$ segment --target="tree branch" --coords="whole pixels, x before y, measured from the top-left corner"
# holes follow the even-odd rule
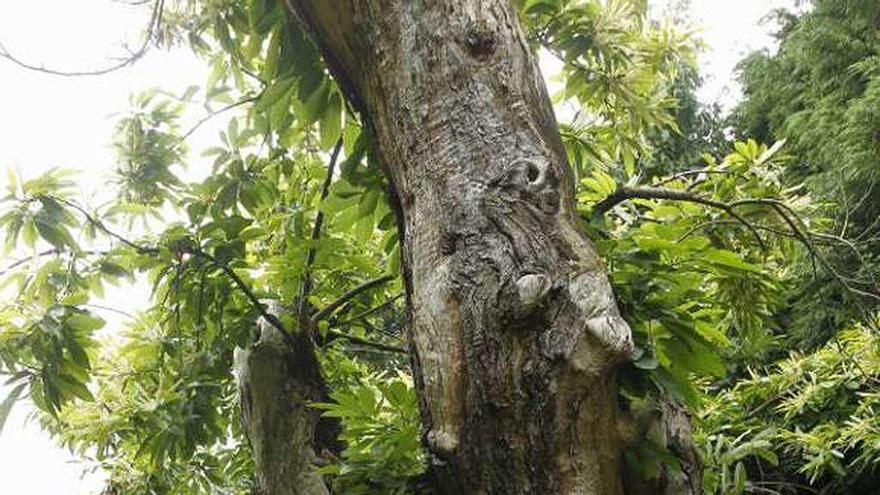
[[[52,75],[68,77],[93,76],[104,75],[131,65],[144,56],[149,49],[158,28],[161,23],[164,7],[164,0],[156,0],[146,30],[143,42],[139,48],[124,59],[115,64],[101,69],[89,71],[63,71],[30,64],[23,61],[10,53],[2,43],[0,43],[0,56],[21,67],[30,70]]]
[[[85,303],[80,306],[88,307],[100,310],[111,312],[131,319],[135,319],[135,315],[123,310],[116,308],[108,306],[101,305],[89,303]]]
[[[382,284],[394,279],[395,275],[387,274],[380,277],[369,280],[351,289],[316,313],[311,318],[312,322],[317,322],[333,314],[337,309],[356,296],[374,287]]]
[[[5,274],[22,265],[35,259],[46,256],[58,255],[67,252],[73,252],[63,249],[54,248],[35,253],[24,258],[14,261],[2,270],[0,270],[0,277],[4,276]],[[81,251],[78,253],[89,255],[99,255],[106,254],[106,252],[88,250],[86,251]]]
[[[689,170],[677,173],[656,183],[653,184],[652,187],[659,187],[674,181],[682,179],[693,175],[708,174],[729,174],[733,172],[729,170],[723,170],[703,168],[704,169]]]
[[[185,251],[194,256],[200,257],[208,261],[214,266],[221,270],[245,296],[251,304],[267,322],[277,329],[282,334],[289,345],[294,346],[296,343],[291,334],[285,328],[283,324],[277,316],[269,312],[266,307],[234,270],[226,264],[219,261],[213,256],[206,252],[199,249],[189,248]]]
[[[766,249],[762,239],[758,233],[758,229],[770,230],[770,228],[753,224],[734,211],[738,207],[751,205],[768,206],[774,210],[792,232],[788,236],[796,238],[806,247],[816,270],[815,264],[817,260],[845,290],[880,301],[880,295],[865,291],[853,286],[845,276],[841,275],[827,259],[819,251],[812,238],[811,233],[800,217],[790,206],[779,200],[772,198],[747,198],[727,203],[703,197],[689,191],[684,191],[652,187],[620,187],[613,193],[594,205],[594,215],[601,216],[618,204],[631,199],[664,199],[697,203],[722,210],[750,230],[760,244],[762,249]],[[685,235],[686,237],[706,224],[700,224]],[[855,249],[850,243],[846,243],[850,248]]]
[[[60,197],[47,195],[46,196],[58,202],[66,205],[74,209],[84,216],[88,222],[112,238],[133,249],[140,254],[150,254],[154,255],[159,252],[158,248],[145,246],[140,245],[125,238],[106,227],[100,220],[94,217],[82,207],[75,203]]]
[[[340,137],[337,142],[333,150],[328,167],[326,176],[322,185],[319,201],[319,206],[311,234],[311,240],[304,267],[303,274],[303,280],[298,301],[298,306],[297,310],[299,315],[305,316],[307,299],[312,290],[313,280],[311,274],[311,267],[315,261],[317,251],[316,242],[320,237],[324,219],[324,214],[320,207],[321,203],[328,197],[337,161],[341,151],[343,143],[342,137]]]
[[[392,298],[374,307],[364,311],[352,317],[345,320],[332,322],[331,324],[335,326],[346,326],[363,319],[391,305],[402,297],[403,297],[403,294],[398,294]]]
[[[748,228],[758,243],[762,250],[766,250],[766,245],[754,225],[733,210],[737,204],[730,204],[703,197],[691,192],[671,189],[652,187],[619,187],[616,191],[594,205],[593,212],[595,216],[602,216],[618,204],[631,199],[663,199],[696,203],[722,210]]]
[[[211,265],[221,270],[244,295],[249,302],[267,322],[280,332],[287,343],[293,347],[296,343],[292,334],[286,330],[280,319],[268,311],[266,307],[257,297],[248,285],[233,269],[210,254],[200,249],[191,247],[184,249],[185,253],[207,260]],[[154,256],[159,254],[159,248],[141,246],[110,230],[102,222],[91,215],[85,209],[74,203],[65,199],[52,196],[53,199],[69,206],[84,216],[86,220],[109,236],[136,250],[140,254],[148,254]],[[315,323],[322,318],[331,314],[337,309],[348,301],[364,291],[393,279],[394,275],[386,275],[365,282],[353,288],[331,303],[312,317],[310,322]],[[329,334],[356,344],[377,349],[385,352],[408,353],[405,349],[398,347],[374,342],[334,330],[330,330]],[[27,261],[26,259],[15,262],[1,274]],[[48,250],[37,255],[44,255],[57,254],[60,250]]]
[[[20,266],[37,258],[59,254],[61,254],[65,250],[56,248],[42,251],[10,263],[7,267],[0,271],[0,277]]]
[[[201,118],[180,137],[180,142],[184,141],[189,137],[205,123],[214,117],[225,112],[238,107],[255,101],[261,97],[263,93],[262,92],[254,96],[245,98],[229,104],[217,110],[208,112],[208,114]]]

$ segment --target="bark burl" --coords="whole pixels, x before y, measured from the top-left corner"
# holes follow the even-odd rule
[[[408,330],[423,421],[423,434],[439,491],[451,494],[622,494],[620,440],[617,433],[617,391],[612,368],[633,350],[630,329],[620,317],[604,269],[592,245],[579,230],[574,211],[573,181],[543,82],[513,6],[505,0],[288,0],[288,6],[318,45],[336,79],[375,136],[381,160],[397,198],[409,319]]]

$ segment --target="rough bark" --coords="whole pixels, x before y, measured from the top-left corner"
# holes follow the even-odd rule
[[[504,0],[290,0],[287,4],[316,41],[337,80],[376,137],[378,150],[398,201],[413,365],[421,407],[424,437],[440,492],[455,494],[620,494],[622,489],[614,366],[632,352],[631,330],[620,317],[604,269],[591,244],[579,231],[574,212],[572,179],[545,87],[512,5]]]
[[[250,444],[255,462],[255,484],[254,495],[329,495],[328,488],[315,469],[329,452],[335,449],[335,433],[339,430],[332,425],[322,424],[319,411],[309,406],[310,402],[327,400],[326,389],[308,332],[299,332],[292,345],[275,327],[262,320],[259,323],[259,339],[246,349],[237,348],[235,354],[235,366],[239,384],[242,429]],[[270,306],[270,313],[280,315],[280,304]]]
[[[676,456],[681,466],[680,471],[664,465],[653,479],[643,479],[635,473],[624,480],[625,491],[627,495],[700,495],[702,491],[702,466],[692,438],[690,418],[683,406],[668,398],[658,402],[647,400],[629,403],[630,409],[621,426],[630,448],[638,448],[641,442],[648,441],[667,450]]]

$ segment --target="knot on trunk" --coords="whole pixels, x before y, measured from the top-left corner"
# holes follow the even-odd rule
[[[469,28],[466,35],[465,42],[469,53],[474,57],[480,60],[484,60],[490,57],[495,51],[497,43],[497,37],[486,21],[481,20],[472,24]]]
[[[426,436],[426,441],[431,452],[443,456],[451,454],[456,450],[459,444],[459,437],[457,433],[451,431],[447,428],[440,427],[431,429]]]
[[[630,327],[620,315],[607,276],[601,272],[585,272],[574,277],[569,284],[568,290],[571,301],[578,308],[585,323],[585,330],[590,339],[584,338],[577,344],[571,362],[576,369],[585,370],[598,367],[604,368],[632,358],[634,346]],[[588,353],[581,352],[585,346],[591,347]],[[598,349],[592,349],[592,344],[598,344]]]
[[[558,292],[560,299],[553,299],[560,307],[554,318],[553,326],[542,336],[542,350],[546,357],[566,361],[574,370],[591,375],[601,375],[620,362],[631,359],[634,347],[631,331],[627,323],[620,315],[607,278],[603,271],[573,272]]]
[[[550,278],[547,275],[530,273],[523,276],[516,280],[517,293],[522,310],[529,311],[539,306],[549,291],[552,285]]]
[[[545,215],[552,215],[557,212],[559,205],[559,176],[547,159],[541,156],[519,158],[509,162],[499,174],[488,183],[498,188],[506,201],[524,203],[531,209]]]

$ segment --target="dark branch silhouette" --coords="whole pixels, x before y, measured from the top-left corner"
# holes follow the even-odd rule
[[[107,74],[132,65],[144,56],[149,50],[156,35],[157,30],[161,23],[164,7],[164,0],[156,0],[145,32],[143,41],[139,48],[123,59],[109,66],[100,69],[83,71],[65,71],[32,64],[24,61],[14,55],[0,42],[0,57],[4,58],[22,68],[47,74],[57,76],[69,77],[98,76]],[[130,2],[129,5],[139,5],[149,3],[145,2]]]

